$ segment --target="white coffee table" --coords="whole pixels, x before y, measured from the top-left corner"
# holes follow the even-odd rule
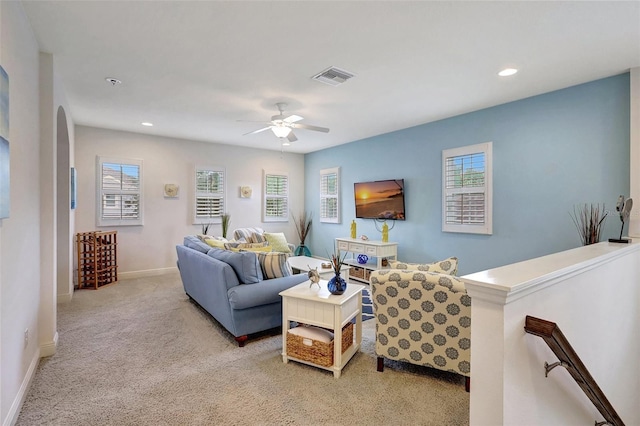
[[[310,286],[309,280],[279,293],[283,299],[283,319],[282,323],[283,345],[282,355],[284,364],[292,360],[328,370],[333,371],[335,378],[340,377],[342,369],[360,348],[362,340],[362,293],[363,285],[349,283],[345,292],[341,295],[332,295],[327,289],[327,281],[321,280],[319,289],[317,285]],[[334,362],[332,366],[326,367],[287,355],[287,334],[291,321],[312,325],[332,330],[334,334]],[[355,329],[355,342],[343,354],[342,349],[342,328],[354,318],[356,318]]]
[[[335,275],[332,267],[324,268],[322,267],[322,263],[329,262],[328,260],[304,256],[293,256],[288,258],[288,262],[294,273],[302,272],[306,273],[311,269],[317,268],[319,274],[322,279],[328,280]],[[349,278],[349,265],[343,265],[341,269],[341,277],[348,282]]]

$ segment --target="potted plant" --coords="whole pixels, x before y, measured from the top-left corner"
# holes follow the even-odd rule
[[[222,237],[226,239],[229,226],[230,222],[230,214],[226,213],[224,214],[223,214],[221,218],[222,232]]]
[[[583,245],[587,245],[597,243],[600,241],[600,233],[604,222],[608,214],[603,203],[601,207],[599,204],[584,204],[582,205],[574,206],[574,210],[572,216],[573,221],[577,229]]]
[[[203,235],[207,235],[209,228],[211,224],[212,223],[202,223],[201,225],[202,229],[202,233]]]
[[[312,223],[312,213],[308,213],[304,210],[301,215],[297,217],[292,213],[292,218],[293,218],[297,233],[300,242],[294,253],[297,256],[306,256],[310,257],[311,253],[309,249],[305,245],[305,241],[310,231]]]

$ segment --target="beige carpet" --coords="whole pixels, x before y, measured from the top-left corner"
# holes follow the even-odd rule
[[[453,374],[387,361],[384,373],[377,372],[374,351],[374,320],[364,322],[362,348],[344,369],[341,377],[337,379],[329,372],[293,362],[284,365],[281,356],[281,336],[272,333],[251,341],[243,348],[238,348],[232,336],[185,296],[178,273],[157,277],[122,281],[99,290],[77,290],[72,302],[58,306],[59,345],[55,355],[41,361],[17,422],[18,425],[354,425],[467,425],[469,416],[469,394],[464,391],[464,378]]]

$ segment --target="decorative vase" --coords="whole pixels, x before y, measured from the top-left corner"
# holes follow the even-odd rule
[[[338,273],[328,281],[327,287],[330,293],[334,295],[339,295],[343,294],[346,289],[347,285],[346,281],[341,277],[339,273]]]
[[[366,254],[359,254],[357,257],[357,262],[360,264],[365,264],[367,263],[369,258],[368,257]]]
[[[309,249],[305,245],[301,244],[295,249],[294,254],[296,256],[304,256],[311,257],[311,253]]]

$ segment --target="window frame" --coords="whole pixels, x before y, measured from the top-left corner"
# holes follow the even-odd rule
[[[485,142],[485,143],[444,150],[442,152],[442,232],[448,232],[492,235],[493,231],[492,220],[492,142]],[[447,160],[452,158],[461,157],[467,157],[480,153],[484,154],[484,185],[458,188],[447,188]],[[480,224],[471,224],[467,223],[459,224],[447,223],[447,196],[458,194],[468,194],[470,193],[480,193],[484,194],[484,222]]]
[[[323,223],[341,223],[340,188],[340,167],[334,167],[320,170],[320,186],[319,190],[320,196],[320,206],[319,220]],[[323,189],[323,179],[332,176],[330,175],[335,175],[336,181],[336,190],[335,194],[325,193]],[[336,212],[334,217],[326,216],[323,207],[323,201],[334,199],[336,204]]]
[[[144,226],[144,195],[143,190],[144,186],[143,171],[143,161],[138,159],[130,159],[101,156],[96,156],[96,227],[131,226]],[[120,166],[134,166],[138,168],[138,187],[136,190],[118,189],[120,190],[103,188],[103,164],[116,164]],[[123,218],[121,213],[118,219],[105,218],[102,201],[104,197],[113,197],[109,204],[116,205],[116,197],[126,195],[138,195],[138,216],[135,218]]]
[[[222,217],[226,212],[227,202],[226,198],[227,186],[227,175],[225,167],[206,165],[200,165],[196,164],[193,169],[192,182],[192,224],[197,225],[218,223],[222,223]],[[222,186],[221,190],[215,191],[198,191],[198,173],[201,172],[222,173]],[[220,210],[220,214],[216,216],[198,216],[198,197],[208,197],[220,199],[222,206]]]
[[[290,189],[290,181],[288,172],[285,172],[273,170],[263,170],[263,177],[262,192],[263,196],[262,205],[262,221],[266,223],[277,222],[289,222],[289,217],[290,201],[289,197]],[[267,185],[268,177],[275,176],[284,177],[286,181],[286,195],[278,194],[268,194]],[[285,205],[281,216],[267,216],[267,204],[270,199],[285,199]]]

